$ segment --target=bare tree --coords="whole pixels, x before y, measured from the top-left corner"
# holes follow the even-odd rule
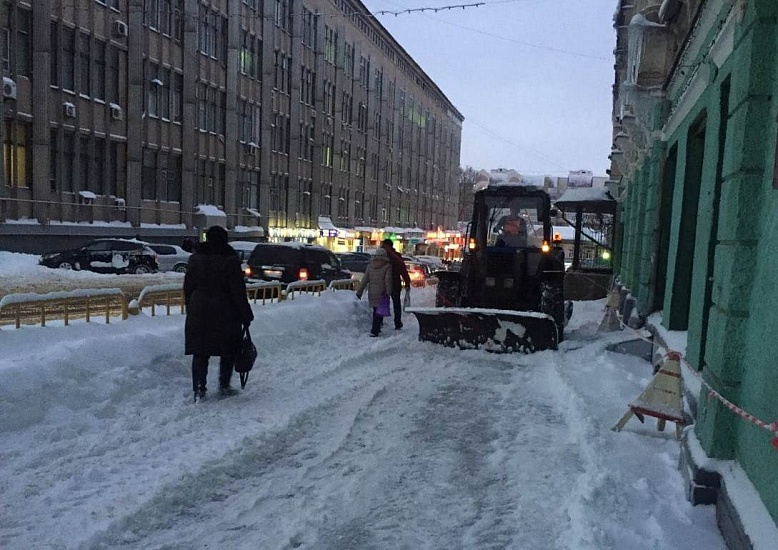
[[[459,200],[458,221],[469,221],[473,205],[473,187],[477,180],[478,170],[470,166],[465,167],[460,167],[459,188]]]

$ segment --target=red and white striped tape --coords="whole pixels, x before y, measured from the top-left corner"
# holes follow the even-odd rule
[[[770,432],[773,436],[771,443],[774,448],[778,449],[778,420],[768,423],[749,413],[736,405],[725,398],[708,384],[692,364],[679,352],[674,350],[669,349],[663,357],[685,363],[689,367],[689,371],[705,386],[708,391],[708,398],[714,397],[718,400],[731,411],[755,425]],[[630,329],[636,334],[638,338],[654,344],[653,340],[650,340],[622,322],[622,327]]]
[[[692,374],[705,386],[708,391],[708,398],[715,397],[726,407],[731,411],[755,425],[772,433],[773,435],[771,442],[774,448],[778,449],[778,420],[768,423],[749,413],[728,400],[708,384],[692,364],[678,352],[670,349],[663,357],[685,363]]]

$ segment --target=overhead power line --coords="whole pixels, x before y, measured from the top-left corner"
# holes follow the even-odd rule
[[[504,137],[480,123],[467,116],[465,121],[473,124],[482,130],[488,135],[493,138],[519,149],[527,151],[536,157],[546,162],[560,170],[564,170],[566,169],[561,163],[530,147],[518,144]]]

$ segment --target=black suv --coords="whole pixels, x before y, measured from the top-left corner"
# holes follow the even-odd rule
[[[321,246],[301,243],[258,243],[249,257],[246,273],[248,278],[269,281],[277,281],[285,284],[300,280],[323,280],[328,283],[334,280],[351,278],[351,272],[342,269],[340,262],[333,252]]]
[[[335,253],[341,262],[342,266],[350,271],[355,272],[364,273],[371,259],[371,255],[367,253],[357,252],[350,253]]]
[[[100,273],[112,273],[117,274],[132,273],[139,274],[152,273],[158,271],[157,254],[147,244],[136,240],[114,239],[97,239],[80,248],[43,254],[40,258],[39,264],[53,268],[81,270],[88,270]]]

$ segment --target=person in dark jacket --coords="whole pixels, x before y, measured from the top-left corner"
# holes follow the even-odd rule
[[[248,328],[254,317],[247,297],[245,282],[238,255],[228,243],[228,232],[220,226],[212,226],[206,233],[206,240],[198,246],[195,252],[189,259],[184,282],[184,292],[187,315],[185,325],[185,355],[192,355],[192,377],[195,400],[205,397],[209,357],[220,356],[220,394],[226,396],[238,393],[230,385],[234,359],[241,345],[244,327]]]
[[[402,257],[394,248],[392,239],[384,239],[381,245],[387,252],[392,268],[392,291],[391,296],[393,307],[395,329],[399,330],[403,327],[402,318],[402,302],[401,293],[402,287],[401,283],[405,284],[406,292],[410,292],[411,282],[410,277],[404,261]]]

